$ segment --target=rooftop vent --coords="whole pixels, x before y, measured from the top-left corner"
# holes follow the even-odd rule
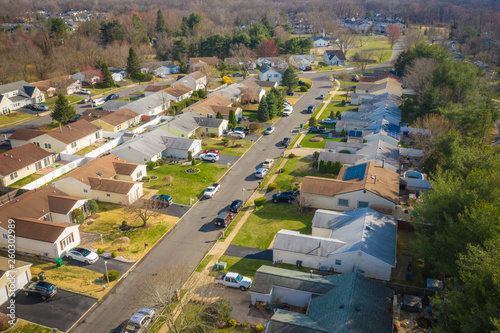
[[[342,303],[339,307],[339,309],[341,309],[345,308],[345,305],[343,304]]]

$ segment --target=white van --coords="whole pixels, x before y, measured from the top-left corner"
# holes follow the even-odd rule
[[[105,102],[106,101],[102,98],[98,98],[93,100],[92,99],[91,105],[92,107],[96,107],[104,104]]]

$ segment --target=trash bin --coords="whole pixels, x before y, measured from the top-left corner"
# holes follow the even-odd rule
[[[217,266],[217,270],[225,270],[227,267],[227,263],[225,262],[218,262]]]
[[[57,258],[55,261],[57,267],[61,267],[63,264],[62,258]]]
[[[303,128],[303,123],[300,123],[300,128]]]
[[[38,273],[38,279],[41,280],[45,280],[45,274],[42,270],[42,272]]]
[[[302,269],[302,261],[301,260],[297,260],[296,262],[296,266],[299,270]]]

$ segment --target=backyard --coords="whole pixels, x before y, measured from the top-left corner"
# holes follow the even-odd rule
[[[359,46],[359,44],[354,48],[348,51],[346,55],[346,59],[350,59],[352,57],[358,52],[365,51],[372,54],[373,60],[376,60],[377,63],[382,63],[390,59],[392,51],[388,38],[384,37],[372,36],[368,36],[366,37],[362,37],[364,41],[366,41],[362,47]]]
[[[8,186],[11,187],[20,188],[42,177],[42,175],[38,174],[35,173],[35,174],[30,175],[21,179],[14,183]]]
[[[155,176],[159,178],[151,179],[149,183],[144,183],[145,190],[158,190],[157,194],[166,194],[172,196],[174,202],[181,204],[190,205],[190,198],[197,199],[201,198],[206,187],[210,184],[219,180],[228,167],[224,165],[208,163],[201,163],[195,166],[200,172],[193,174],[186,173],[186,169],[193,168],[192,165],[173,164],[165,164],[157,169],[148,172],[148,176]]]

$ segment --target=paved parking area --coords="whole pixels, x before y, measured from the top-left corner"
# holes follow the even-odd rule
[[[173,217],[181,218],[191,207],[191,206],[179,204],[174,204],[166,208],[166,215],[175,216]]]
[[[232,307],[233,308],[230,317],[235,319],[239,322],[248,322],[249,324],[256,325],[261,324],[265,326],[268,321],[271,317],[271,314],[269,314],[265,311],[261,311],[254,308],[253,305],[251,308],[251,299],[249,291],[242,291],[238,289],[232,288],[225,288],[223,295],[225,299],[229,300]]]
[[[231,165],[231,166],[240,158],[239,156],[235,156],[229,155],[220,154],[219,156],[219,160],[215,162],[216,164],[227,165],[228,165],[229,162]],[[203,163],[211,163],[213,162],[204,161],[202,160]],[[198,155],[197,157],[199,157]],[[170,213],[169,215],[171,215]]]
[[[129,262],[124,262],[114,259],[110,258],[106,259],[100,257],[98,261],[93,264],[88,265],[82,262],[75,260],[67,258],[63,258],[63,263],[84,268],[103,274],[107,271],[104,262],[105,260],[107,263],[107,270],[116,270],[120,272],[120,275],[123,275],[133,264],[133,262],[127,263]]]
[[[22,319],[51,328],[56,328],[60,331],[67,331],[97,300],[96,298],[79,294],[59,288],[57,294],[53,297],[45,301],[40,298],[33,296],[27,296],[20,292],[16,298],[16,316]],[[7,310],[8,301],[0,307],[1,313],[8,313]]]
[[[267,250],[256,248],[246,247],[242,246],[230,245],[227,249],[224,254],[226,256],[230,256],[234,257],[252,259],[264,260],[273,261],[273,250]]]

